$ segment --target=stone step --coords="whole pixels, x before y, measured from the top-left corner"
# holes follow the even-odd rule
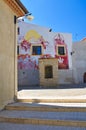
[[[85,127],[86,129],[86,112],[47,112],[41,111],[43,112],[39,111],[40,112],[36,111],[24,111],[8,110],[4,110],[0,112],[0,122],[3,123],[3,122],[8,123],[26,124],[41,125],[57,126],[65,126],[69,127],[67,126],[76,127]]]
[[[67,99],[69,98],[21,98],[19,99],[18,97],[17,102],[26,102],[39,103],[86,103],[86,99],[82,98],[84,99],[78,98],[74,98],[76,99],[72,98]]]
[[[54,112],[86,112],[86,104],[73,104],[75,103],[71,104],[70,102],[67,106],[67,103],[63,104],[59,103],[52,103],[54,104],[49,103],[45,104],[47,103],[42,104],[34,103],[12,103],[14,104],[9,104],[5,106],[5,110],[18,110],[16,111],[20,110],[23,111],[21,110],[26,111],[44,111],[51,112],[49,111]]]
[[[40,125],[26,124],[20,124],[6,123],[0,123],[0,130],[21,130],[19,129],[24,130],[86,130],[86,128],[84,127],[77,127],[63,126],[54,126],[44,125]]]

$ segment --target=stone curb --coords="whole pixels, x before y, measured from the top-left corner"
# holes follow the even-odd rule
[[[86,99],[17,99],[17,102],[26,102],[39,103],[86,103]]]
[[[21,110],[26,111],[44,111],[51,112],[49,111],[56,112],[86,112],[86,107],[64,107],[52,106],[54,107],[50,106],[22,106],[24,105],[20,106],[17,106],[13,105],[15,106],[7,105],[5,108],[5,110],[14,110],[21,111],[19,110],[23,111]]]

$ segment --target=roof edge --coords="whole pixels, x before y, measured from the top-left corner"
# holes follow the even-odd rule
[[[30,12],[25,8],[25,7],[20,0],[15,0],[16,2],[21,8],[25,13],[26,14]]]

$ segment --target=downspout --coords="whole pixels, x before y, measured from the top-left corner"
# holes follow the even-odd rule
[[[17,30],[16,21],[17,17],[15,15],[14,18],[14,101],[16,101],[17,97],[17,89],[18,91],[17,86],[18,88],[17,83],[17,32],[16,28]]]

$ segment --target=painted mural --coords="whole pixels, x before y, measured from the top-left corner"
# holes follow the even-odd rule
[[[38,62],[37,64],[36,59],[31,58],[31,56],[27,54],[25,55],[19,55],[18,58],[18,69],[38,69]]]
[[[26,40],[24,39],[21,43],[21,49],[24,49],[26,51],[30,49],[31,43],[30,43]]]
[[[30,30],[30,31],[26,33],[25,38],[31,45],[31,43],[34,44],[42,44],[44,48],[45,50],[48,45],[49,44],[48,41],[45,40],[42,35],[40,35],[37,31],[33,30]]]
[[[20,44],[21,51],[22,50],[26,51],[25,52],[25,54],[19,54],[18,57],[18,69],[38,69],[39,68],[38,65],[38,59],[41,58],[50,58],[51,57],[50,54],[46,54],[38,55],[30,54],[31,48],[31,46],[32,44],[37,45],[41,45],[45,51],[49,43],[48,44],[48,40],[47,42],[43,37],[44,36],[39,35],[35,30],[29,30],[31,31],[27,32]]]
[[[34,44],[41,45],[45,51],[46,49],[49,45],[49,42],[44,39],[43,36],[42,36],[39,34],[34,30],[29,30],[31,31],[27,32],[20,44],[21,50],[23,50],[27,53],[23,54],[20,54],[18,57],[18,69],[29,69],[33,68],[38,69],[38,58],[49,58],[53,57],[53,56],[47,52],[47,54],[43,53],[44,54],[37,56],[36,54],[35,56],[31,54],[30,53],[31,49],[31,45],[33,44],[36,45]],[[67,69],[69,68],[68,61],[68,53],[67,46],[64,39],[63,35],[59,34],[58,34],[54,36],[54,41],[55,55],[54,57],[57,58],[58,62],[58,69]],[[58,53],[62,52],[61,53],[61,54]]]
[[[66,34],[66,35],[62,33],[57,33],[51,32],[50,33],[48,29],[37,26],[31,25],[24,22],[20,22],[19,25],[20,30],[20,34],[18,36],[19,53],[18,56],[18,77],[19,82],[21,85],[26,83],[27,85],[30,84],[38,84],[39,80],[39,70],[38,59],[41,58],[57,58],[58,62],[58,69],[65,69],[65,70],[69,69],[71,64],[71,60],[69,60],[70,57],[69,52],[68,52],[71,47],[70,45],[72,44],[71,39],[71,38],[70,34]],[[31,75],[31,71],[33,74],[35,75]],[[34,79],[34,83],[33,81]],[[24,77],[25,76],[27,77]]]
[[[55,52],[55,56],[58,60],[58,69],[68,69],[69,68],[68,55],[67,45],[66,45],[63,35],[59,34],[57,34],[54,38],[54,42]]]

